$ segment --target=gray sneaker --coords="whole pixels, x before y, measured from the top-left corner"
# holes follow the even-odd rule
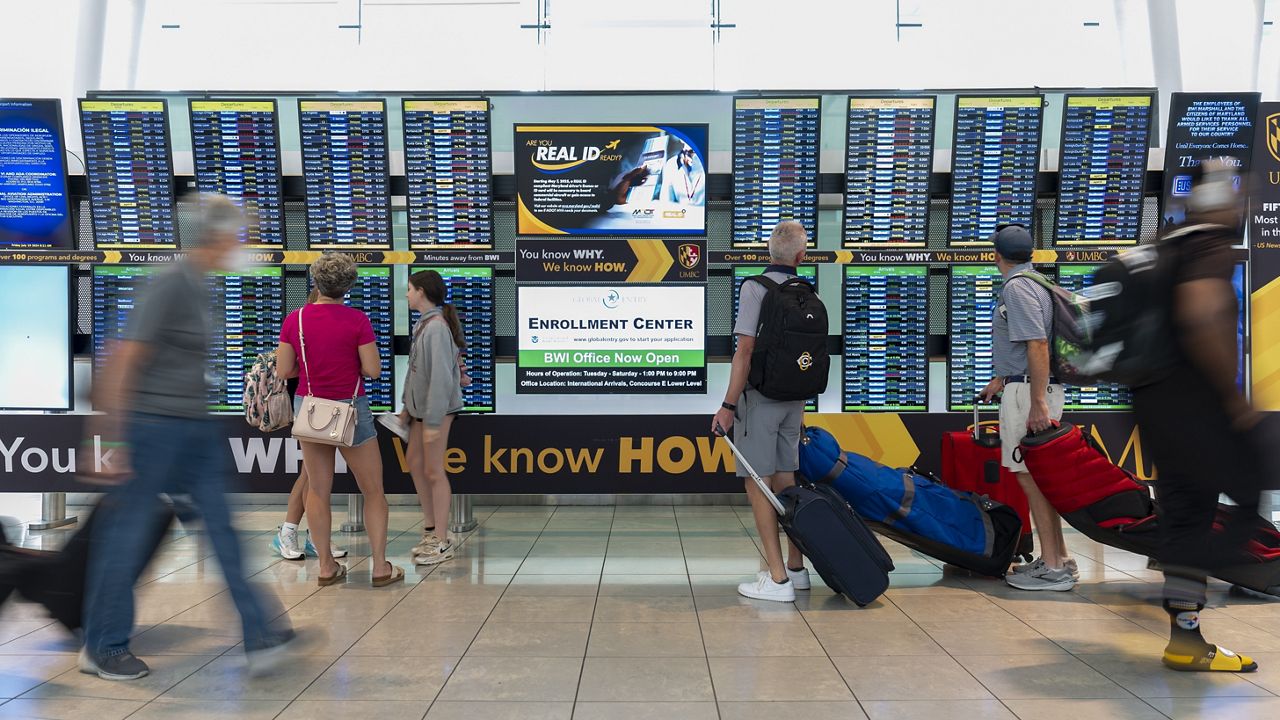
[[[1051,569],[1042,563],[1039,567],[1009,574],[1005,578],[1008,585],[1018,589],[1032,591],[1068,591],[1073,589],[1077,581],[1067,569]]]
[[[78,661],[79,671],[86,674],[95,674],[102,679],[111,680],[132,680],[144,677],[149,674],[149,667],[129,651],[99,659],[94,657],[86,648],[82,648]]]
[[[1045,565],[1043,558],[1037,558],[1034,562],[1021,564],[1013,567],[1009,574],[1023,574],[1040,568]],[[1064,569],[1068,571],[1075,579],[1079,580],[1079,573],[1077,561],[1073,559],[1069,559],[1064,562]]]

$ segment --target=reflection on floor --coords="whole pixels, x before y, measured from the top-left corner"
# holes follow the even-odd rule
[[[410,570],[406,585],[371,589],[364,537],[338,537],[352,551],[348,584],[317,590],[315,561],[290,562],[274,557],[266,546],[284,508],[263,506],[239,514],[251,571],[284,602],[294,623],[313,637],[286,669],[261,680],[245,677],[236,619],[209,548],[198,532],[177,531],[157,557],[140,588],[135,651],[153,667],[152,676],[130,683],[110,683],[75,671],[76,642],[32,606],[10,602],[0,615],[0,718],[272,718],[649,719],[1065,718],[1276,718],[1280,711],[1280,606],[1232,596],[1216,584],[1203,619],[1212,640],[1257,657],[1263,669],[1249,677],[1171,674],[1157,663],[1168,621],[1157,603],[1160,575],[1145,569],[1147,559],[1097,545],[1073,533],[1069,539],[1083,578],[1075,592],[1038,594],[1015,591],[998,581],[955,574],[899,546],[888,544],[898,566],[888,595],[862,610],[817,585],[791,605],[763,603],[736,597],[735,586],[760,568],[758,545],[746,507],[481,507],[479,529],[465,537],[456,559],[435,570],[413,571],[406,555],[419,538],[420,516],[402,509],[393,511],[391,557]]]

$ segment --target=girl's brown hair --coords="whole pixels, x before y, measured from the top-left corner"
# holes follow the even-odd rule
[[[455,307],[451,304],[445,303],[446,288],[443,278],[435,270],[423,270],[410,275],[409,282],[412,286],[423,292],[432,303],[441,308],[443,315],[453,337],[456,346],[460,349],[465,349],[466,344],[462,329]]]

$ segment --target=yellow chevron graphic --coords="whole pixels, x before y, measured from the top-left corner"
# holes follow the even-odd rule
[[[1280,277],[1251,293],[1252,373],[1252,397],[1257,410],[1270,411],[1280,410],[1280,323]]]
[[[852,262],[854,257],[854,252],[847,250],[839,250],[835,252],[836,264],[848,264]]]
[[[805,415],[805,424],[826,429],[835,437],[843,450],[855,452],[892,467],[908,467],[915,463],[920,454],[920,450],[903,423],[899,415],[895,413],[811,413]]]
[[[120,251],[107,250],[103,252],[103,258],[102,262],[105,264],[119,264],[122,258],[122,252]]]
[[[416,253],[411,251],[392,251],[383,253],[383,257],[382,264],[410,264],[416,261]]]
[[[1055,263],[1058,259],[1058,252],[1054,250],[1042,249],[1038,250],[1034,250],[1032,261],[1035,263]]]
[[[661,240],[631,239],[628,243],[636,257],[636,264],[625,282],[634,283],[661,282],[674,262],[673,257]]]
[[[309,264],[322,255],[320,251],[283,251],[283,257],[282,264],[291,265],[296,265]]]

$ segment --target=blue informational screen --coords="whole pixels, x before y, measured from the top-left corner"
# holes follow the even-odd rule
[[[1236,263],[1232,278],[1232,283],[1236,296],[1238,312],[1236,333],[1237,337],[1237,386],[1243,393],[1245,380],[1244,367],[1245,363],[1244,356],[1244,341],[1246,329],[1246,280],[1244,263]]]
[[[0,99],[0,249],[72,249],[74,244],[67,191],[65,158],[60,103],[57,99]]]
[[[0,354],[0,410],[70,410],[72,403],[72,367],[70,293],[70,268],[66,266],[17,265],[0,267],[0,307],[6,308]]]

